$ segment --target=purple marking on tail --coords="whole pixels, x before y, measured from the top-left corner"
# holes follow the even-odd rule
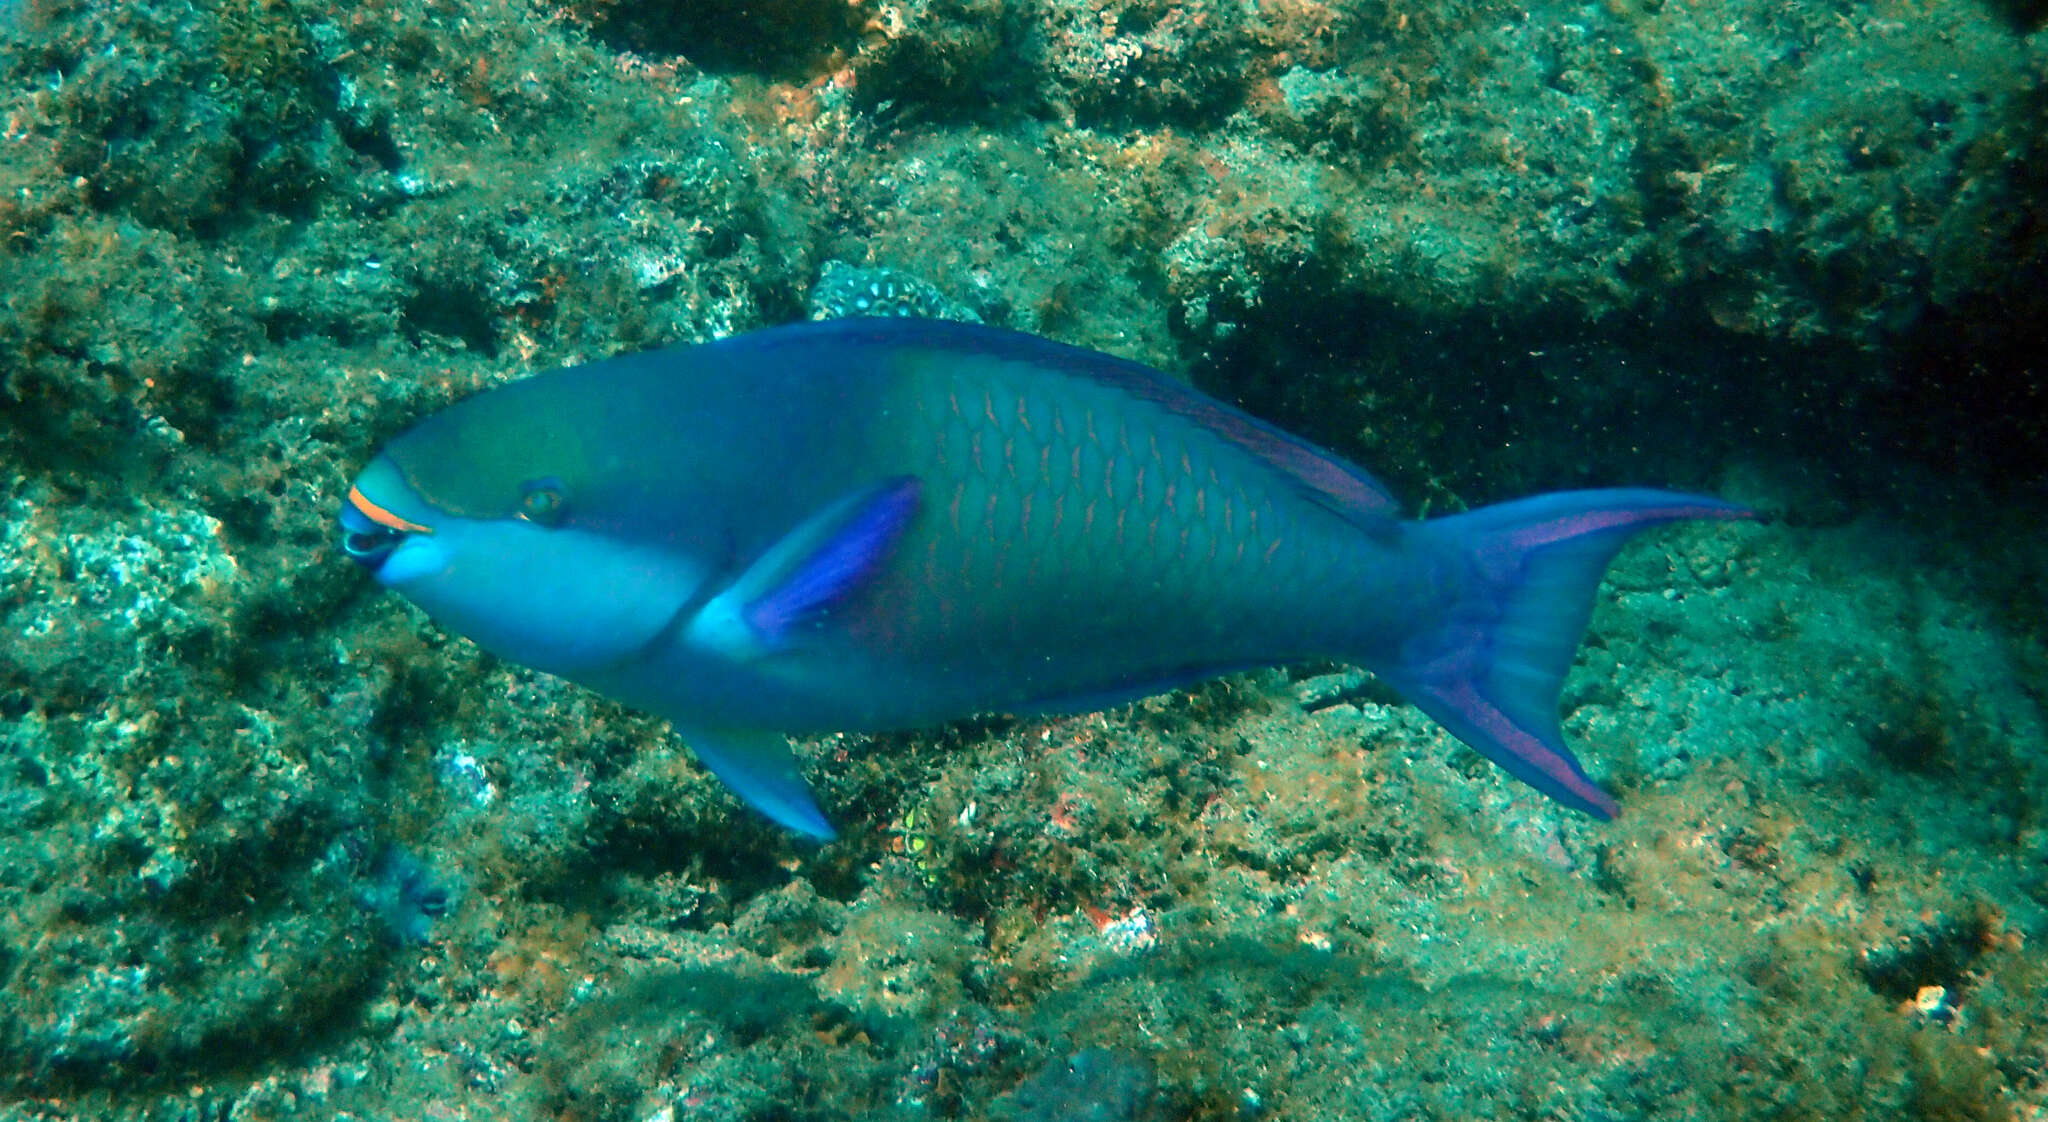
[[[1474,746],[1498,761],[1498,755],[1481,745],[1490,744],[1505,750],[1516,763],[1503,765],[1525,782],[1562,801],[1603,819],[1613,818],[1620,808],[1613,798],[1591,782],[1559,737],[1557,743],[1545,743],[1541,737],[1515,724],[1466,680],[1431,693],[1430,703],[1452,708],[1467,718],[1482,741]],[[1524,768],[1534,770],[1536,778],[1524,773]]]
[[[1708,497],[1652,490],[1623,489],[1558,493],[1507,503],[1426,523],[1422,533],[1470,565],[1470,586],[1442,627],[1409,641],[1396,665],[1381,675],[1450,732],[1535,789],[1601,819],[1614,816],[1616,802],[1592,782],[1564,744],[1556,713],[1560,689],[1589,619],[1597,587],[1611,558],[1632,535],[1661,524],[1686,519],[1743,519],[1756,517],[1749,509]]]

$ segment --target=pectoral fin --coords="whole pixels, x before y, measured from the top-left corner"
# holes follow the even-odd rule
[[[917,478],[903,475],[851,493],[813,514],[768,550],[722,592],[707,602],[686,628],[686,640],[734,659],[750,659],[785,648],[832,606],[864,583],[885,561],[919,509],[920,486]]]
[[[833,839],[836,832],[812,799],[784,735],[772,732],[727,729],[717,730],[685,729],[679,730],[699,759],[749,805],[783,826],[821,840]]]

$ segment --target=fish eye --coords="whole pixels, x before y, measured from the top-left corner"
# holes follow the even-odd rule
[[[553,477],[530,481],[523,485],[518,510],[518,516],[524,520],[545,526],[557,525],[565,512],[566,500],[561,483]]]

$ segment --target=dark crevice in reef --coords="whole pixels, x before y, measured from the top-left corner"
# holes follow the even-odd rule
[[[655,57],[678,55],[706,71],[721,74],[750,74],[772,80],[801,79],[817,73],[835,54],[849,53],[858,47],[864,9],[838,0],[671,0],[663,2],[596,8],[591,30],[611,49]]]
[[[1992,942],[1996,913],[1981,909],[1974,915],[1949,918],[1903,935],[1893,945],[1865,950],[1857,957],[1856,969],[1872,992],[1893,1002],[1913,999],[1924,987],[1941,986],[1953,994],[1968,988],[1970,968]]]

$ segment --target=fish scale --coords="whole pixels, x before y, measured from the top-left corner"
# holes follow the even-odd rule
[[[668,717],[701,758],[750,803],[794,830],[830,836],[789,752],[785,734],[917,727],[985,711],[1082,711],[1234,669],[1320,656],[1360,663],[1512,774],[1571,806],[1603,816],[1615,808],[1562,743],[1556,699],[1608,560],[1634,533],[1675,519],[1747,519],[1750,511],[1709,497],[1631,488],[1544,495],[1426,522],[1404,521],[1386,490],[1355,466],[1150,370],[1113,357],[978,325],[895,319],[812,323],[550,372],[460,401],[394,440],[358,477],[340,517],[345,550],[444,624],[496,652]]]
[[[1070,695],[1140,694],[1236,667],[1324,654],[1350,646],[1340,634],[1363,622],[1368,600],[1410,601],[1420,586],[1373,580],[1389,571],[1333,564],[1354,551],[1357,528],[1292,491],[1275,470],[1243,448],[1117,389],[1036,366],[943,352],[903,362],[896,392],[916,419],[900,452],[883,442],[855,474],[919,476],[940,519],[920,519],[899,546],[902,563],[883,567],[869,589],[834,613],[850,648],[894,663],[910,677],[956,683],[959,694],[936,690],[922,701],[934,712],[957,712],[962,705],[1001,708],[1063,707]],[[1244,533],[1227,553],[1220,548],[1241,516]],[[1221,501],[1207,501],[1212,476]]]

